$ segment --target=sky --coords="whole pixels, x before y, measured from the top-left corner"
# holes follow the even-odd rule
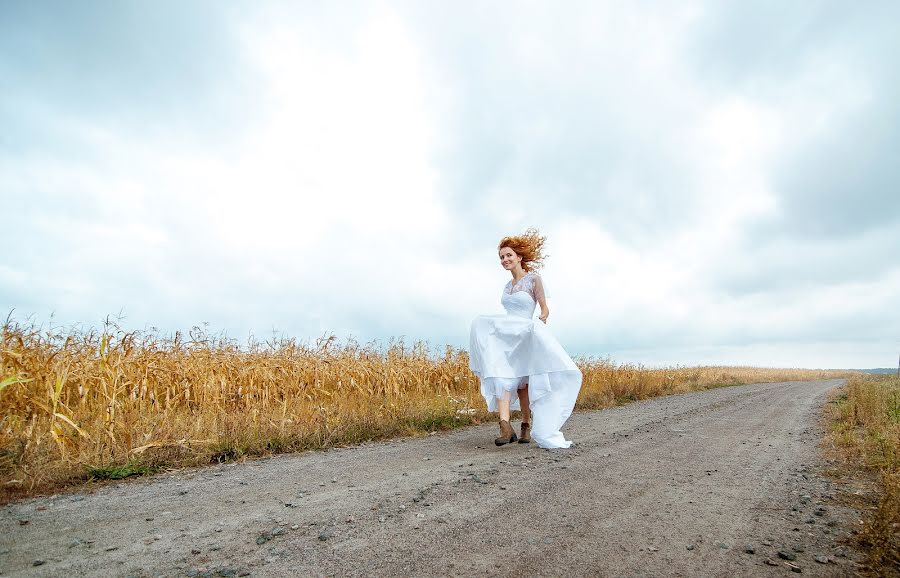
[[[310,341],[327,334],[381,343],[396,339],[467,348],[471,320],[478,314],[501,313],[500,296],[509,275],[498,263],[498,240],[534,225],[547,237],[547,260],[541,272],[549,297],[549,327],[570,354],[652,366],[715,364],[826,368],[892,367],[900,354],[900,51],[900,3],[819,1],[355,2],[83,1],[7,0],[0,10],[0,312],[40,323],[98,325],[111,315],[127,328],[174,332],[202,324],[240,340],[277,334]]]

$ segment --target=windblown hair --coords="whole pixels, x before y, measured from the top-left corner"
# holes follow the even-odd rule
[[[536,228],[532,227],[527,229],[523,235],[503,237],[498,246],[498,252],[505,247],[511,248],[518,255],[522,257],[522,266],[525,271],[532,271],[538,269],[543,266],[543,261],[546,257],[542,252],[546,237],[541,235]]]

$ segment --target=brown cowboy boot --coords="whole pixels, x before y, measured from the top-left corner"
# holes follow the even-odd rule
[[[518,443],[531,443],[531,427],[529,422],[521,422],[521,435],[519,438]]]
[[[517,437],[508,420],[501,420],[500,423],[501,437],[495,438],[495,445],[500,446],[506,444],[516,442]]]

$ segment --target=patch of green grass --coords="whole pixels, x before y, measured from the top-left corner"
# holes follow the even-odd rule
[[[739,384],[737,383],[715,382],[708,385],[703,388],[709,390],[714,389],[734,386]]]
[[[111,480],[120,479],[135,475],[145,475],[155,473],[156,469],[144,464],[130,462],[123,465],[91,466],[86,466],[88,476],[90,480]]]
[[[225,463],[233,461],[243,456],[247,452],[243,449],[232,445],[227,445],[214,450],[210,457],[210,463]]]
[[[289,446],[284,439],[278,438],[273,438],[266,441],[265,446],[266,451],[273,453],[280,453],[286,450]]]
[[[410,419],[408,423],[410,427],[416,430],[431,431],[439,431],[448,430],[473,423],[475,422],[469,415],[459,415],[444,413],[434,413],[424,416]]]
[[[629,392],[629,393],[615,397],[615,401],[616,405],[624,405],[631,402],[638,401],[638,396],[634,393]]]

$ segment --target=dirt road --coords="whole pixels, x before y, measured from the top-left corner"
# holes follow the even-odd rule
[[[841,380],[739,386],[649,400],[607,410],[577,413],[564,429],[577,445],[573,449],[548,451],[526,444],[494,447],[495,424],[424,437],[186,471],[101,488],[95,492],[36,499],[6,506],[0,513],[0,568],[3,576],[359,576],[483,576],[780,576],[797,567],[807,576],[848,576],[857,572],[859,555],[841,543],[858,518],[833,500],[836,491],[822,475],[820,416],[828,393]]]

